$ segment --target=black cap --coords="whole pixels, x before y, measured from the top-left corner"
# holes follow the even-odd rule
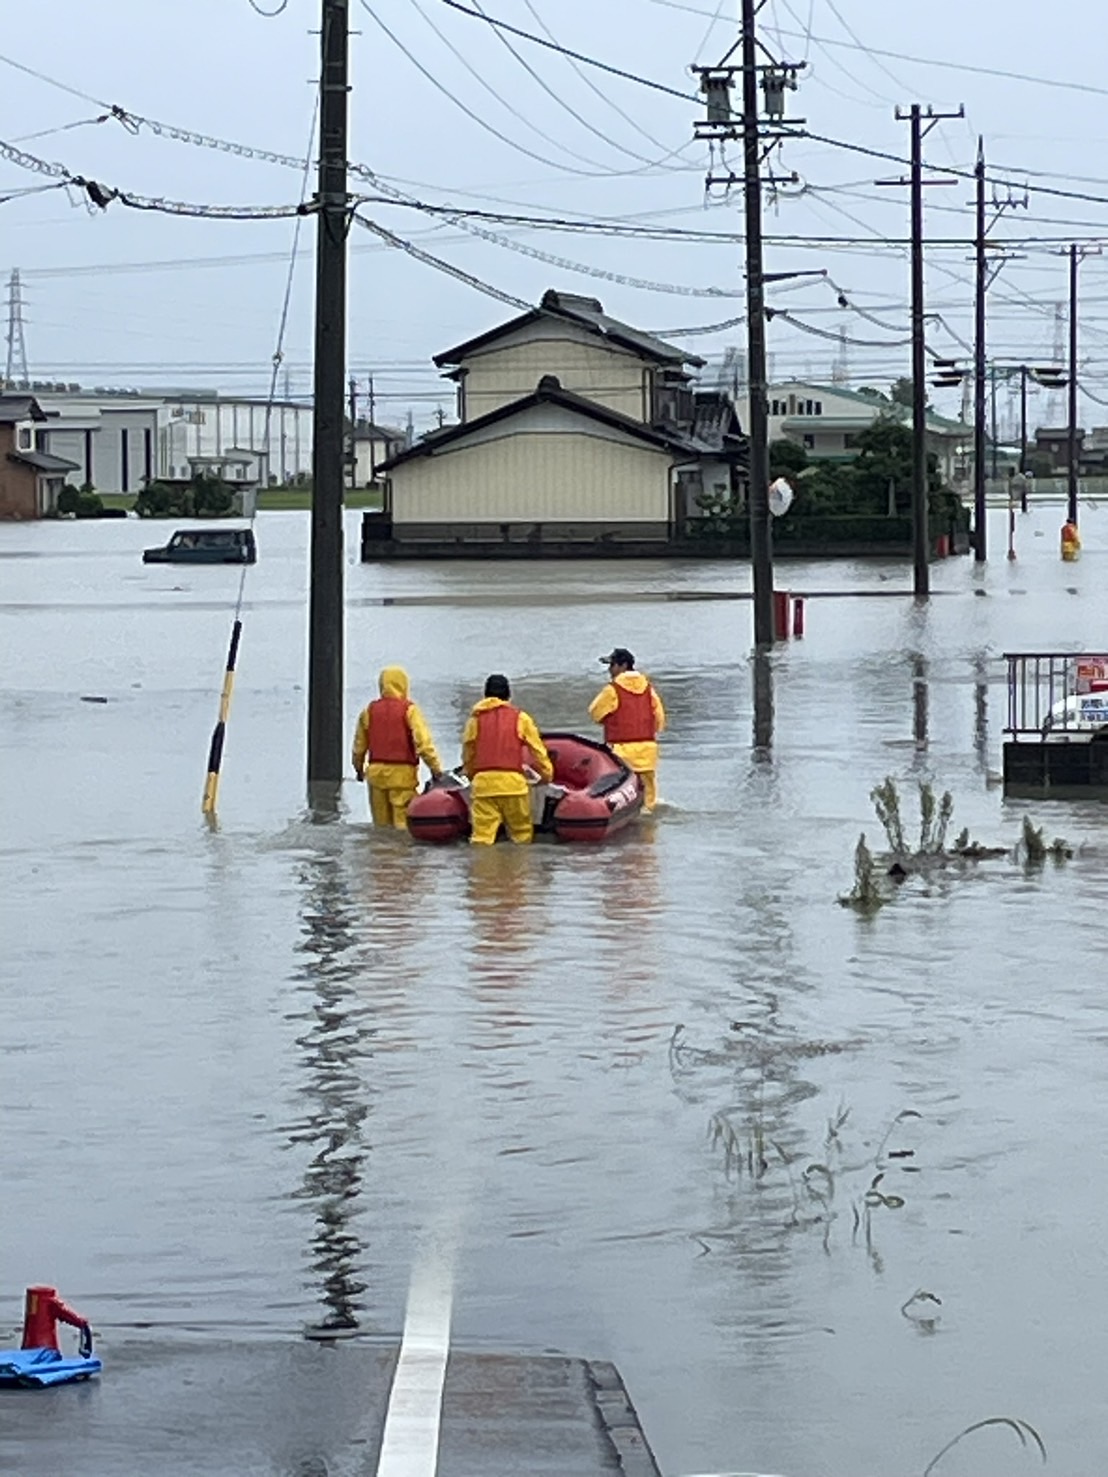
[[[609,666],[614,664],[634,668],[635,662],[634,656],[628,649],[616,647],[609,655],[598,658],[601,663]]]
[[[501,674],[490,674],[486,680],[484,688],[484,697],[489,698],[496,698],[506,701],[510,699],[510,685],[507,677]]]

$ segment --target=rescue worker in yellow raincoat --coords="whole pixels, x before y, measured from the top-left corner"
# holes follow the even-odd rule
[[[589,717],[603,727],[604,741],[641,779],[644,789],[644,813],[653,812],[657,799],[658,736],[665,728],[665,712],[660,698],[645,676],[634,670],[635,658],[627,648],[615,648],[609,655],[600,659],[609,669],[610,681],[590,704]]]
[[[419,760],[424,760],[434,779],[442,774],[441,762],[422,713],[409,696],[409,678],[404,668],[388,665],[379,674],[379,697],[370,702],[358,717],[351,757],[355,775],[368,782],[371,817],[376,826],[406,829],[407,809],[417,790]]]
[[[509,680],[501,674],[491,674],[485,682],[484,698],[475,705],[463,731],[462,756],[464,773],[471,779],[471,844],[493,845],[502,822],[512,842],[526,844],[534,839],[527,770],[532,766],[544,782],[551,783],[554,769],[540,734],[531,716],[511,705]]]

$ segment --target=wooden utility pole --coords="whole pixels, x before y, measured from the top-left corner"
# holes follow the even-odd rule
[[[317,227],[313,436],[313,479],[310,574],[307,771],[310,795],[324,800],[317,787],[326,787],[335,801],[343,773],[344,731],[344,675],[343,488],[347,238],[349,222],[347,171],[349,0],[321,0],[320,153],[316,201]]]

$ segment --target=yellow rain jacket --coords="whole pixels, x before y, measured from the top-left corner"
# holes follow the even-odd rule
[[[521,771],[499,770],[486,770],[474,776],[472,771],[477,735],[476,714],[506,705],[499,698],[484,698],[475,705],[464,729],[462,743],[462,761],[465,772],[472,780],[472,796],[477,799],[496,796],[520,796],[529,794],[528,782]],[[534,720],[527,713],[520,711],[517,723],[517,732],[521,743],[530,749],[537,771],[544,782],[549,783],[553,777],[553,766]]]
[[[371,746],[371,724],[370,705],[358,717],[351,757],[354,770],[373,787],[388,790],[416,789],[419,765],[365,762]],[[442,766],[425,719],[418,707],[413,702],[407,711],[407,721],[416,752],[434,776],[441,774]],[[379,676],[380,697],[409,698],[410,684],[406,671],[397,665],[383,668]]]
[[[642,694],[650,684],[642,673],[631,671],[620,674],[605,686],[589,706],[589,716],[595,723],[602,724],[604,719],[615,711],[619,702],[616,687],[620,687],[633,694]],[[658,760],[658,743],[650,740],[612,744],[613,749],[637,774],[656,771]],[[657,734],[665,729],[665,711],[657,691],[651,687],[654,724]]]

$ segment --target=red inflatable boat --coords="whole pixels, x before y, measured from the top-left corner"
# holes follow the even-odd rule
[[[642,810],[643,790],[638,776],[604,744],[567,733],[545,733],[543,737],[554,768],[553,784],[544,788],[543,814],[536,819],[536,833],[552,835],[564,842],[602,843],[634,821]],[[408,831],[416,841],[445,844],[469,836],[470,824],[467,782],[448,772],[413,799],[408,808]]]

